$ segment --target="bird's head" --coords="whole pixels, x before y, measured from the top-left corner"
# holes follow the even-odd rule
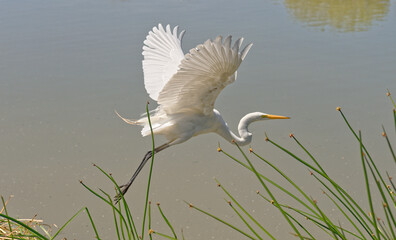
[[[289,119],[289,117],[282,116],[278,115],[274,115],[260,112],[254,112],[246,115],[241,119],[238,128],[239,133],[243,141],[240,141],[239,144],[244,145],[249,144],[251,141],[252,137],[252,133],[249,132],[248,128],[249,124],[250,124],[257,121],[273,119]]]
[[[289,119],[289,117],[282,116],[278,115],[274,115],[260,112],[253,112],[246,115],[241,119],[239,124],[238,127],[239,130],[245,129],[248,133],[247,128],[249,124],[257,121],[275,119]]]

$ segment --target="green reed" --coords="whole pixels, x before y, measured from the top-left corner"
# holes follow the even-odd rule
[[[309,150],[298,140],[294,134],[290,134],[290,138],[308,155],[308,161],[289,150],[283,147],[267,136],[266,141],[287,154],[290,158],[307,167],[312,177],[321,185],[322,193],[326,196],[339,212],[339,214],[350,226],[342,226],[338,220],[334,220],[320,207],[320,203],[311,197],[281,169],[277,168],[273,163],[258,154],[250,147],[249,151],[252,155],[248,156],[239,146],[235,144],[242,156],[243,161],[231,155],[219,146],[218,151],[253,173],[270,198],[266,197],[257,190],[257,194],[268,203],[278,209],[286,221],[284,222],[293,230],[292,235],[301,239],[316,239],[317,233],[325,233],[331,239],[396,239],[395,231],[396,227],[395,215],[396,203],[395,185],[389,173],[385,171],[386,175],[379,169],[367,149],[362,138],[360,131],[355,131],[341,109],[336,107],[348,128],[355,137],[359,145],[364,185],[362,189],[370,210],[366,210],[348,192],[342,184],[331,177]],[[248,213],[232,194],[216,179],[218,185],[231,200],[227,201],[236,215],[251,232],[243,232],[240,227],[234,226],[223,220],[189,203],[189,206],[211,217],[251,239],[260,239],[267,238],[276,239],[275,233],[271,233],[255,217]],[[290,189],[268,178],[253,166],[254,158],[263,162],[290,184]],[[384,136],[393,160],[396,164],[396,159],[391,142],[383,126],[382,136]],[[282,203],[285,199],[275,197],[281,193],[285,194],[299,204],[292,206]],[[396,129],[396,112],[393,108],[393,116],[395,120],[395,131]],[[388,90],[387,96],[389,96],[394,107],[396,106]],[[271,185],[276,190],[269,190],[267,184]],[[309,221],[301,221],[301,216]]]
[[[147,183],[144,207],[143,208],[143,215],[141,225],[142,227],[140,232],[137,230],[134,218],[136,214],[132,212],[121,192],[120,187],[111,174],[108,173],[98,166],[93,165],[108,178],[114,186],[116,193],[120,198],[117,204],[113,202],[109,194],[102,190],[96,191],[81,182],[82,185],[89,191],[101,200],[112,209],[114,226],[117,237],[118,240],[132,239],[135,240],[143,240],[145,236],[145,233],[148,233],[148,237],[152,240],[152,235],[156,235],[168,239],[177,239],[175,231],[169,220],[166,217],[158,202],[157,204],[159,212],[164,221],[171,230],[173,237],[153,230],[152,227],[152,215],[151,202],[149,201],[149,197],[154,160],[155,150],[154,152],[155,147],[154,136],[151,126],[150,114],[148,108],[148,103],[146,104],[146,110],[152,138],[152,153],[148,179]],[[147,221],[147,227],[145,226]]]

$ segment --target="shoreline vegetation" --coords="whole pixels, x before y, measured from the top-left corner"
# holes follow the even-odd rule
[[[359,205],[357,200],[352,197],[342,185],[340,179],[332,179],[331,173],[327,172],[317,160],[294,134],[290,134],[290,138],[296,143],[297,147],[305,152],[306,157],[299,157],[290,150],[285,148],[267,136],[266,141],[282,151],[292,159],[308,168],[313,179],[319,183],[323,194],[338,212],[337,220],[324,210],[320,202],[313,198],[287,174],[272,163],[258,154],[251,147],[246,152],[235,143],[242,157],[237,158],[231,155],[219,146],[217,150],[256,176],[262,188],[256,192],[258,197],[263,200],[260,206],[264,208],[273,207],[277,208],[283,218],[283,227],[289,231],[293,239],[318,239],[318,233],[323,234],[329,239],[396,239],[396,187],[391,175],[386,169],[379,169],[365,146],[365,141],[360,131],[356,131],[342,111],[340,107],[336,107],[350,132],[355,138],[360,153],[361,169],[364,179],[359,190],[364,201],[368,205],[369,209]],[[132,214],[125,199],[122,195],[118,204],[113,204],[112,195],[101,190],[97,191],[86,185],[81,180],[80,182],[87,190],[100,199],[112,210],[113,214],[114,229],[118,239],[185,239],[183,232],[177,233],[158,202],[156,206],[158,212],[169,229],[167,233],[157,232],[152,224],[152,215],[153,207],[149,199],[150,188],[154,157],[154,153],[151,159],[150,172],[147,183],[147,189],[145,197],[144,212],[139,224],[142,228],[138,230],[135,224],[137,217]],[[2,196],[2,205],[0,212],[0,240],[17,239],[59,239],[58,234],[76,217],[82,213],[86,213],[94,231],[96,239],[101,239],[88,209],[84,206],[62,226],[55,231],[51,226],[34,217],[30,219],[16,219],[10,216],[6,208],[11,196],[6,202]],[[215,179],[217,185],[225,195],[225,204],[230,205],[230,211],[241,220],[240,226],[235,226],[204,210],[189,202],[184,201],[188,207],[217,221],[229,227],[247,239],[279,239],[247,210],[219,180]],[[263,162],[274,171],[278,173],[287,183],[282,185],[266,177],[256,166],[257,161]],[[396,158],[392,143],[384,126],[382,126],[382,134],[389,149],[390,155],[388,160],[396,164]],[[98,166],[93,165],[100,171],[113,183],[117,193],[121,193],[120,188],[112,176]],[[393,106],[393,116],[396,130],[396,105],[388,89],[386,94]],[[279,199],[280,194],[285,195],[290,199]],[[149,111],[146,105],[148,119],[151,127]],[[154,150],[154,138],[152,133],[152,146]],[[293,205],[283,203],[292,200]]]

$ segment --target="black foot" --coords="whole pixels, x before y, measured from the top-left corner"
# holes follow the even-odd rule
[[[131,185],[125,184],[120,186],[119,187],[121,191],[121,195],[119,192],[114,198],[114,200],[113,198],[115,204],[119,204],[118,203],[122,198],[127,191],[130,186]]]

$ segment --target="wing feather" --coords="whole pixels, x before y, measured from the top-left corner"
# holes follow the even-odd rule
[[[165,85],[159,94],[158,99],[159,106],[168,114],[173,114],[183,112],[192,112],[205,114],[209,114],[213,112],[214,104],[217,97],[224,88],[229,84],[235,81],[236,77],[236,72],[242,61],[253,44],[247,45],[240,53],[240,47],[242,43],[243,39],[239,38],[231,48],[231,35],[224,39],[219,35],[214,41],[208,40],[189,51],[181,62],[179,69]]]
[[[176,73],[181,62],[184,56],[181,46],[181,42],[185,31],[183,30],[178,36],[178,28],[177,26],[172,30],[168,24],[164,29],[160,23],[157,27],[153,27],[152,31],[149,32],[144,43],[142,55],[144,56],[144,60],[142,62],[143,67],[145,88],[151,98],[157,101],[159,93],[172,76]]]

